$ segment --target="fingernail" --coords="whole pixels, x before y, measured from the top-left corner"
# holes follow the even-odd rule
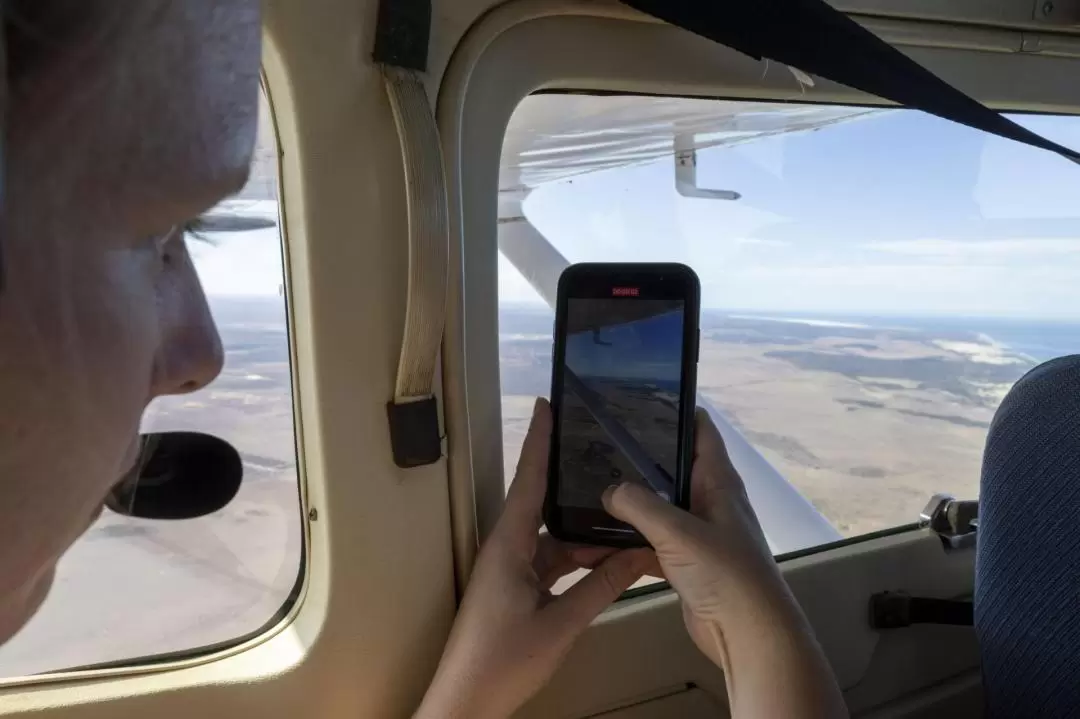
[[[534,419],[540,414],[543,403],[543,398],[537,397],[534,403],[534,407],[533,409],[532,416]]]
[[[607,487],[603,493],[601,499],[605,507],[609,506],[613,495],[615,491],[619,488],[620,484],[612,484]]]

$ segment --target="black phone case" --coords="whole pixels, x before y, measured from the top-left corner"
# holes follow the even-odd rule
[[[564,522],[563,508],[557,504],[559,481],[558,459],[566,332],[567,301],[571,292],[583,283],[632,283],[637,278],[653,275],[679,277],[688,290],[680,297],[685,301],[683,341],[677,472],[675,479],[675,505],[688,510],[690,502],[690,475],[693,457],[693,434],[696,405],[696,381],[699,346],[700,300],[700,282],[691,268],[678,263],[583,263],[569,266],[561,275],[558,284],[552,368],[551,402],[553,423],[548,474],[543,516],[548,531],[557,538],[568,542],[625,548],[650,546],[644,537],[637,533],[624,535],[603,533],[571,527]]]

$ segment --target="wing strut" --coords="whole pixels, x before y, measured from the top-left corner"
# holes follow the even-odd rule
[[[681,196],[689,198],[726,200],[733,201],[740,199],[742,195],[736,191],[704,188],[699,187],[697,179],[697,154],[694,134],[677,134],[674,139],[675,184],[676,190]]]

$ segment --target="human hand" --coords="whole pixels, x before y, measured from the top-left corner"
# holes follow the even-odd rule
[[[625,483],[604,493],[604,506],[611,515],[634,526],[654,547],[656,565],[645,572],[664,576],[679,595],[688,632],[701,651],[724,670],[732,716],[807,717],[847,716],[841,693],[808,624],[775,563],[741,479],[729,460],[721,435],[704,410],[697,411],[694,460],[691,477],[691,512],[682,511],[637,484]]]
[[[513,484],[508,493],[503,513],[480,553],[435,678],[415,717],[466,717],[480,719],[509,716],[546,683],[575,641],[597,615],[639,578],[652,559],[649,550],[620,551],[594,547],[574,547],[540,532],[546,484],[552,420],[548,403],[540,398],[536,404]],[[593,570],[559,596],[552,596],[550,589],[559,578],[583,566]]]
[[[724,625],[745,615],[747,601],[757,601],[762,591],[786,591],[740,477],[730,462],[721,436],[706,412],[699,410],[696,417],[694,458],[691,475],[691,509],[689,513],[675,507],[639,485],[627,482],[608,489],[603,498],[605,508],[613,516],[634,526],[653,545],[657,565],[647,572],[665,577],[682,599],[686,623],[691,636],[706,655],[718,662],[716,642],[711,634],[713,625]]]

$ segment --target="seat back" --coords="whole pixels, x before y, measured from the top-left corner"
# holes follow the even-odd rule
[[[1052,360],[1030,371],[1010,390],[993,419],[985,449],[981,480],[974,608],[975,627],[979,639],[987,710],[990,717],[1080,717],[1080,354]]]

